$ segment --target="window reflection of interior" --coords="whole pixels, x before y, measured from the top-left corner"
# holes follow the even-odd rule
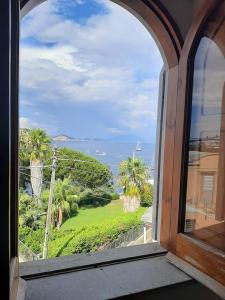
[[[224,21],[216,31],[213,37],[202,37],[195,57],[194,66],[192,107],[191,125],[189,145],[188,173],[186,203],[186,213],[185,232],[201,240],[217,249],[225,251],[225,225],[224,221],[225,215],[225,62],[224,53],[225,39],[224,35],[225,25]]]

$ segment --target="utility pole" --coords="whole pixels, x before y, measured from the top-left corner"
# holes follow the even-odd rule
[[[56,169],[57,159],[56,150],[57,152],[56,146],[54,146],[53,153],[53,157],[52,170],[50,187],[48,203],[47,217],[46,222],[45,234],[43,250],[43,259],[46,259],[48,255],[48,249],[49,233],[51,225],[51,211],[54,194],[55,178],[55,173]]]

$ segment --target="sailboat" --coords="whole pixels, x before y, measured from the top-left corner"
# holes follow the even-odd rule
[[[142,149],[139,141],[138,140],[136,147],[136,151],[142,151]]]

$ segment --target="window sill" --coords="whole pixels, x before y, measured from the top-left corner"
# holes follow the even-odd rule
[[[203,296],[207,295],[209,300],[216,300],[220,299],[198,283],[189,276],[170,263],[166,257],[167,251],[157,243],[143,245],[109,250],[96,253],[91,253],[87,255],[78,255],[34,262],[24,263],[20,264],[21,287],[20,295],[24,295],[20,299],[31,300],[69,300],[74,299],[85,300],[90,299],[94,300],[105,299],[149,299],[150,294],[152,299],[165,299],[169,294],[174,299],[186,299],[185,294],[189,295],[193,289]]]
[[[27,262],[20,263],[19,268],[19,272],[20,276],[24,279],[28,279],[48,275],[46,276],[67,272],[71,272],[79,270],[89,269],[107,265],[116,264],[133,260],[137,260],[147,258],[154,256],[166,254],[168,252],[163,248],[156,242],[143,245],[133,246],[121,248],[112,249],[99,252],[95,252],[87,254],[80,254],[63,257],[53,258],[45,260],[42,260]]]

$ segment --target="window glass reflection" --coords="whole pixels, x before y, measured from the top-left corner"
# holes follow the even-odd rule
[[[193,91],[192,99],[191,120],[191,125],[189,143],[188,172],[186,203],[186,211],[185,232],[200,239],[218,249],[225,251],[225,226],[224,222],[225,214],[225,118],[225,76],[224,39],[221,33],[225,29],[224,23],[216,33],[213,38],[204,37],[202,38],[195,57],[194,66]]]

